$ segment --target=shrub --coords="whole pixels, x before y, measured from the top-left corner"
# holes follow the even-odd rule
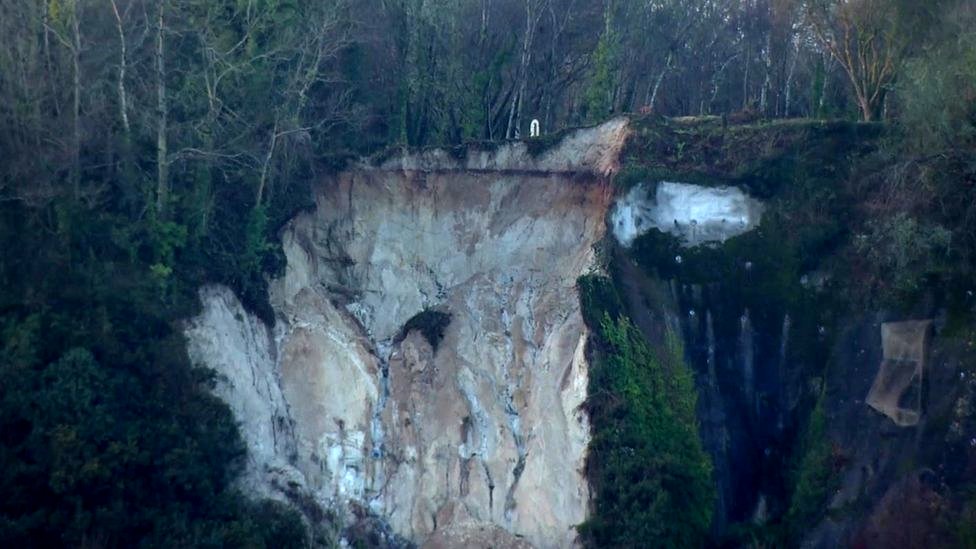
[[[948,14],[938,28],[941,34],[934,42],[936,46],[928,48],[920,55],[906,63],[898,90],[901,101],[900,124],[905,145],[916,151],[928,154],[953,149],[970,149],[976,141],[976,34],[973,25],[976,20],[976,11],[961,6]]]
[[[854,243],[855,249],[866,258],[879,281],[899,294],[908,295],[916,293],[922,286],[925,277],[947,270],[952,233],[940,225],[920,222],[902,211],[893,216],[872,220],[867,223],[865,233],[856,237]]]

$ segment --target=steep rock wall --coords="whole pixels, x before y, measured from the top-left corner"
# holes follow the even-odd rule
[[[904,255],[885,246],[891,233],[864,246],[874,224],[888,224],[894,211],[872,205],[890,199],[892,180],[876,165],[877,125],[794,121],[747,127],[710,126],[708,121],[634,120],[633,135],[623,153],[620,183],[637,188],[615,209],[614,230],[620,237],[640,234],[613,258],[610,267],[629,313],[651,342],[660,325],[674,318],[680,326],[688,362],[696,371],[701,436],[712,458],[719,496],[712,526],[714,539],[728,546],[756,544],[814,547],[946,547],[953,536],[965,536],[976,505],[970,496],[976,456],[972,323],[975,299],[969,276],[951,275],[930,262],[928,275],[915,279],[918,291],[906,293],[904,283],[923,272],[870,258],[874,253]],[[923,350],[892,365],[883,335],[885,323],[932,320]],[[712,206],[740,202],[721,189],[734,186],[763,204],[754,230],[711,239],[701,220],[716,219],[720,228],[742,211],[748,228],[755,210]],[[889,366],[904,366],[908,388],[886,408],[915,411],[917,417],[891,417],[871,406],[872,386],[890,383]],[[686,192],[686,198],[724,198],[695,205],[670,193],[642,192],[641,183],[682,180],[710,187],[719,193]],[[702,246],[687,246],[701,240],[713,240]]]
[[[578,408],[586,396],[587,366],[583,351],[586,338],[574,282],[594,265],[593,245],[603,236],[611,192],[608,178],[628,131],[625,119],[569,134],[550,150],[534,155],[520,142],[489,151],[471,150],[461,159],[439,150],[407,155],[377,165],[360,165],[316,186],[314,210],[297,216],[281,233],[288,266],[283,277],[272,282],[270,300],[277,316],[273,332],[245,312],[229,290],[210,287],[201,291],[204,310],[187,328],[191,357],[219,372],[218,393],[236,413],[251,452],[246,483],[265,494],[327,506],[352,502],[384,518],[394,533],[416,543],[446,546],[489,535],[493,545],[563,547],[575,543],[573,526],[585,520],[588,500],[583,468],[588,437],[587,419]],[[440,339],[404,327],[421,325],[430,309],[450,316]]]

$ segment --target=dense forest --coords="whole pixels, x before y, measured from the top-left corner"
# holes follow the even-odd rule
[[[727,122],[765,123],[782,117],[874,121],[884,126],[883,152],[902,176],[884,205],[891,219],[935,206],[964,262],[976,248],[976,208],[953,198],[976,182],[976,3],[965,0],[0,0],[0,296],[0,546],[301,546],[333,540],[329,527],[307,532],[297,513],[278,503],[254,501],[236,491],[234,480],[246,452],[228,408],[207,391],[213,376],[188,362],[179,324],[196,309],[196,289],[206,281],[230,285],[251,310],[270,321],[265,279],[283,266],[275,232],[296,212],[308,206],[308,183],[352,158],[398,147],[424,147],[521,138],[537,118],[545,135],[628,112],[653,117],[716,116]],[[629,340],[630,326],[604,321],[602,329],[624,359],[648,352]],[[674,414],[689,414],[687,401]]]

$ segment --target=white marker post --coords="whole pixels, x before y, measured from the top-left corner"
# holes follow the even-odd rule
[[[530,137],[540,137],[540,124],[537,119],[533,119],[530,124]]]

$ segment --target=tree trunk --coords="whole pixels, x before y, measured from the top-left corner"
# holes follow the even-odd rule
[[[276,120],[271,132],[271,135],[260,175],[256,196],[255,207],[260,207],[263,197],[264,191],[269,174],[271,164],[279,135],[278,132],[278,121]]]
[[[551,2],[548,7],[552,26],[552,34],[550,42],[550,50],[548,80],[544,90],[545,97],[544,102],[544,114],[543,123],[546,128],[551,127],[553,99],[554,91],[552,87],[557,77],[557,48],[559,38],[562,32],[562,28],[558,23],[555,10]]]
[[[672,68],[673,52],[669,52],[666,61],[665,66],[660,73],[655,81],[651,95],[648,101],[648,106],[653,110],[660,87],[668,71]]]
[[[117,31],[119,35],[120,51],[120,59],[118,73],[118,83],[117,83],[119,107],[121,120],[126,138],[128,139],[130,128],[129,120],[127,112],[127,103],[125,85],[125,79],[127,66],[126,49],[126,41],[122,19],[115,0],[110,0],[111,7],[116,21]]]
[[[533,12],[533,0],[525,0],[526,25],[521,54],[517,90],[513,97],[506,132],[506,138],[520,138],[520,131],[521,109],[527,85],[528,71],[531,60],[531,50],[534,39],[534,32],[542,7],[541,2]]]
[[[862,120],[866,122],[874,121],[876,108],[869,99],[862,94],[858,94],[858,101],[862,115]]]
[[[826,95],[832,66],[833,58],[830,54],[825,54],[823,59],[824,71],[819,97],[819,101],[817,107],[816,117],[819,118],[823,116],[826,103]]]
[[[526,14],[526,24],[521,53],[517,84],[512,99],[505,135],[506,139],[519,138],[519,130],[516,118],[516,114],[519,109],[522,94],[524,93],[527,69],[530,53],[530,47],[532,31],[530,5],[532,0],[525,0]]]
[[[760,104],[759,111],[763,117],[768,116],[768,91],[771,85],[772,60],[771,57],[771,31],[767,31],[764,50],[763,48],[764,74],[764,78],[760,94]]]
[[[81,48],[80,27],[77,0],[73,0],[71,4],[72,46],[73,98],[72,117],[73,122],[72,133],[72,147],[71,154],[72,158],[71,181],[74,198],[78,199],[80,195],[80,145],[81,141],[80,128],[80,95],[81,91],[80,78],[80,54]]]
[[[155,56],[157,104],[157,173],[156,210],[157,216],[161,219],[165,219],[169,196],[169,170],[167,128],[168,108],[166,95],[164,45],[164,13],[166,0],[159,0],[157,15],[157,25]]]
[[[742,90],[743,96],[743,100],[742,105],[743,109],[749,106],[749,78],[750,60],[748,55],[744,55],[744,59],[743,59],[745,67],[744,66],[743,86]]]
[[[783,114],[785,118],[790,118],[790,112],[792,93],[792,84],[794,77],[799,55],[799,42],[794,38],[794,54],[791,61],[784,88],[784,110]]]
[[[711,114],[714,112],[714,104],[719,91],[722,76],[729,65],[739,54],[733,54],[720,66],[719,70],[714,73],[712,79],[712,83],[711,94],[708,103],[708,113]]]
[[[481,107],[484,118],[483,136],[489,140],[493,140],[492,106],[491,89],[493,82],[493,75],[489,72],[487,81],[480,91],[481,95]],[[481,24],[479,34],[479,56],[486,67],[490,64],[491,54],[488,50],[488,32],[490,17],[490,9],[491,5],[490,0],[482,0],[481,5]]]
[[[50,17],[48,4],[41,5],[43,33],[43,51],[44,63],[49,84],[51,82],[54,72],[51,61],[50,42]],[[61,112],[60,103],[58,99],[58,94],[52,92],[51,96],[53,101],[53,105],[55,116],[59,117]]]

